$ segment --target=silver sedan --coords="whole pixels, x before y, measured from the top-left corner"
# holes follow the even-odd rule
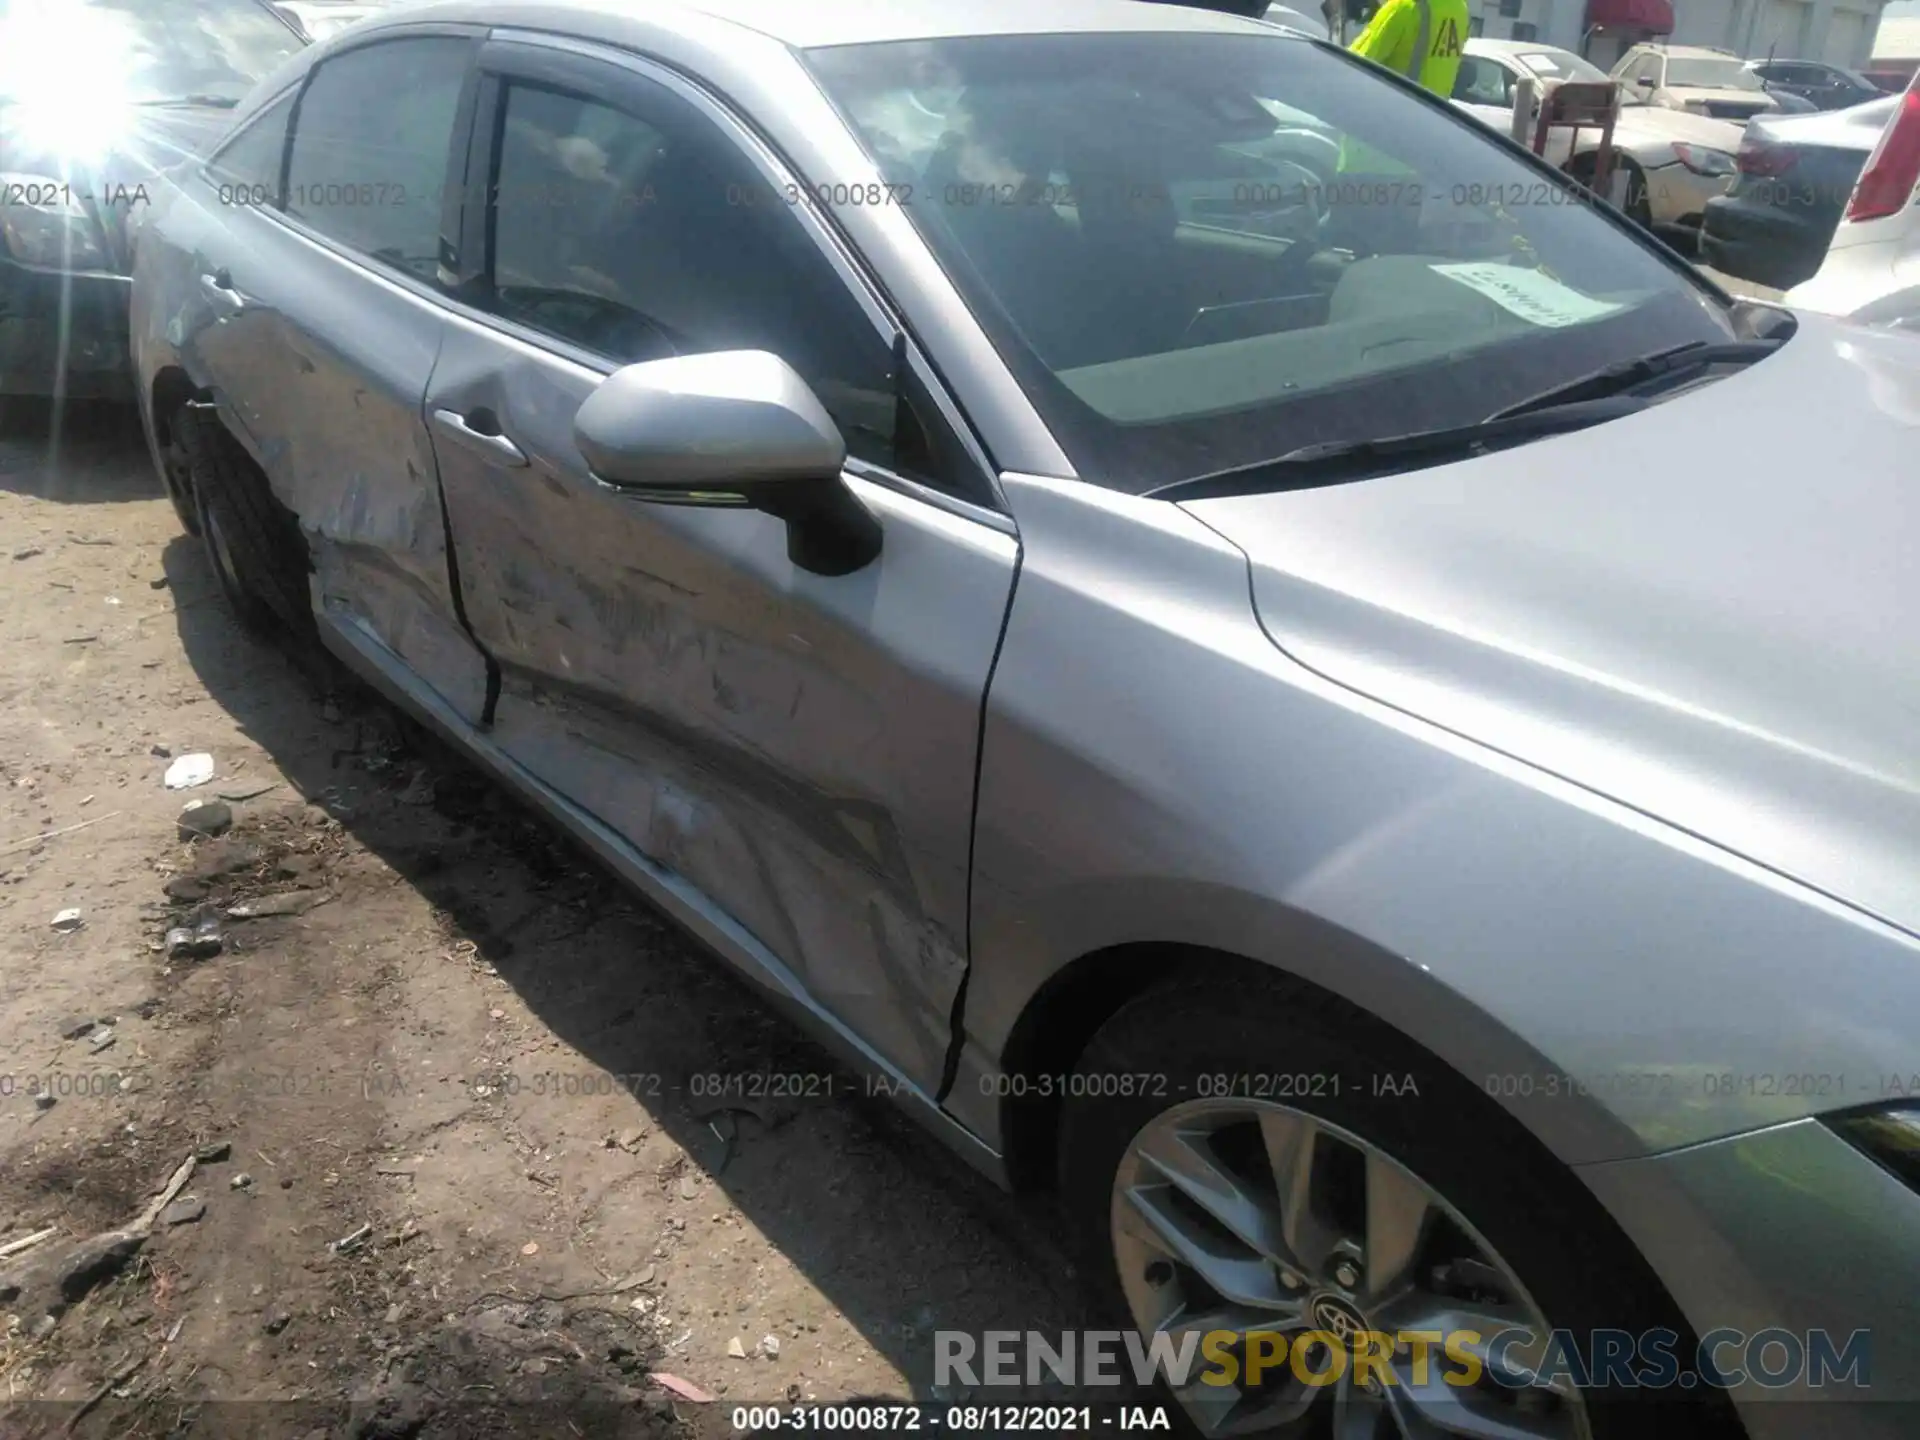
[[[366,19],[265,81],[210,158],[175,170],[138,231],[132,337],[155,462],[244,622],[331,651],[548,814],[992,1177],[1053,1195],[1113,1321],[1204,1367],[1160,1374],[1206,1433],[1547,1437],[1900,1434],[1897,1408],[1812,1403],[1916,1397],[1920,1333],[1905,1322],[1920,1255],[1913,1075],[1920,1022],[1920,565],[1912,459],[1920,370],[1913,342],[1734,300],[1451,106],[1326,45],[1223,14],[1120,0],[654,5],[448,1]]]

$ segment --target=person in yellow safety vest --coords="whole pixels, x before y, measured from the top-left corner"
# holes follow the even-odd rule
[[[1450,98],[1469,30],[1468,0],[1385,0],[1348,48],[1351,52],[1413,80],[1443,100]],[[1363,174],[1405,181],[1412,176],[1408,168],[1350,135],[1342,138],[1336,170],[1344,179]],[[1417,220],[1418,204],[1393,218],[1404,226]]]
[[[1386,0],[1349,48],[1352,52],[1411,79],[1442,99],[1450,98],[1470,26],[1467,0]]]

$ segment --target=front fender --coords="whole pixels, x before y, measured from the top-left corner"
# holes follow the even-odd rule
[[[1069,482],[1009,476],[1005,484],[1023,535],[1022,572],[987,707],[977,821],[965,1048],[947,1108],[995,1145],[1001,1141],[989,1083],[1023,1014],[1043,986],[1085,957],[1139,944],[1200,945],[1272,966],[1328,989],[1394,1026],[1496,1098],[1568,1164],[1628,1158],[1859,1103],[1878,1075],[1915,1068],[1909,1035],[1920,1006],[1920,947],[1901,933],[1595,794],[1340,688],[1295,665],[1267,639],[1252,614],[1245,556],[1176,507]]]

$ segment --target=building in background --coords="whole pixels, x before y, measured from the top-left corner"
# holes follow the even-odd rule
[[[1881,20],[1868,61],[1858,68],[1883,88],[1892,91],[1903,90],[1920,65],[1920,16],[1888,16]]]
[[[1865,69],[1885,0],[1472,0],[1472,33],[1490,38],[1534,40],[1575,50],[1606,70],[1631,46],[1664,38],[1676,43],[1722,48],[1746,58],[1811,59]]]

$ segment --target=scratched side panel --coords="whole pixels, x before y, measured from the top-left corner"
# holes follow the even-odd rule
[[[882,488],[854,481],[886,532],[881,560],[854,575],[828,579],[797,571],[787,559],[783,526],[765,514],[646,505],[610,492],[588,476],[571,440],[572,417],[595,377],[500,341],[454,331],[428,403],[459,410],[487,404],[532,462],[521,470],[495,466],[457,445],[439,445],[468,615],[503,672],[494,743],[701,891],[783,960],[815,999],[916,1080],[936,1085],[944,1067],[949,1019],[965,969],[965,903],[980,704],[1013,577],[1014,541]]]
[[[447,538],[433,448],[422,418],[421,403],[439,350],[444,321],[430,303],[280,226],[271,226],[271,285],[285,298],[280,391],[273,410],[282,433],[265,437],[276,491],[299,516],[316,569],[312,582],[316,607],[373,635],[400,657],[470,722],[482,716],[486,687],[485,659],[460,626],[449,570]]]

